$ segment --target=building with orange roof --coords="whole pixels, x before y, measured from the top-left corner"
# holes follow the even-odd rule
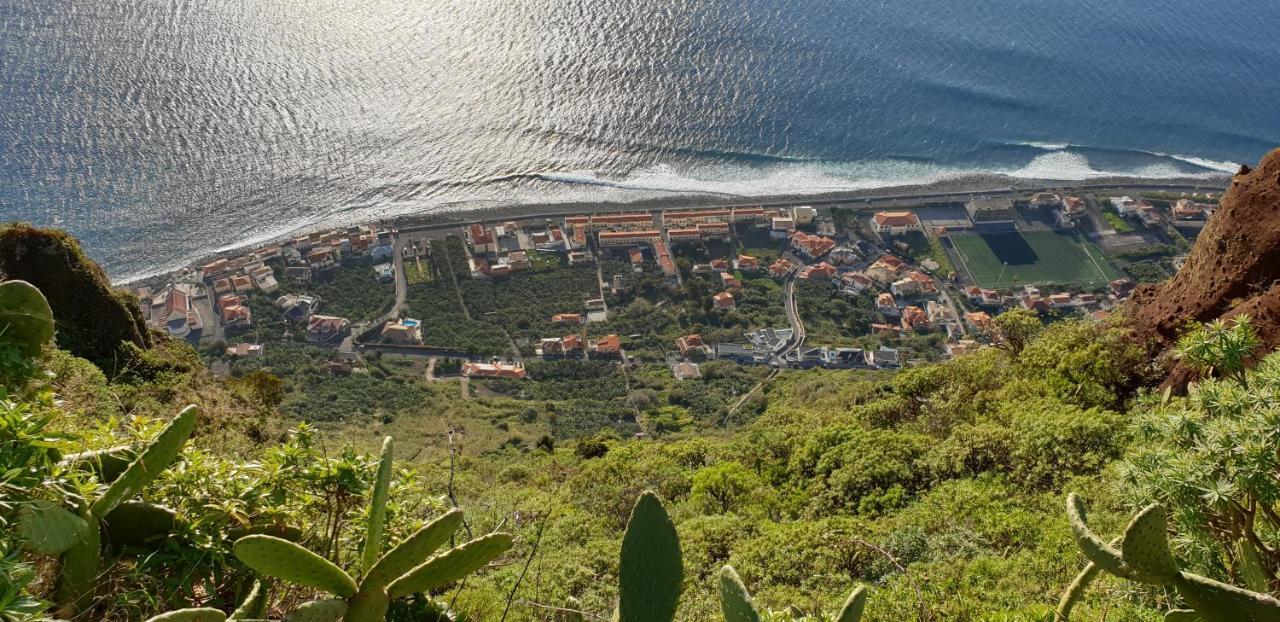
[[[769,274],[774,277],[779,278],[785,277],[796,267],[791,262],[783,258],[781,258],[772,263],[769,269]]]
[[[589,342],[589,349],[591,354],[599,356],[615,356],[621,354],[621,343],[620,336],[616,334],[611,334]]]
[[[835,248],[836,244],[834,240],[823,236],[808,234],[799,230],[790,235],[791,248],[799,255],[810,260],[818,259]]]
[[[919,307],[915,306],[907,306],[902,309],[901,316],[901,326],[906,331],[915,331],[920,329],[927,328],[930,324],[927,313]]]
[[[830,278],[837,274],[838,270],[832,265],[824,261],[817,264],[804,267],[798,275],[798,279]]]
[[[739,270],[748,271],[758,271],[760,268],[759,260],[757,258],[744,254],[737,257],[734,263],[735,267]]]
[[[488,378],[522,379],[527,377],[527,373],[522,364],[484,363],[465,362],[462,367],[462,374],[467,377]]]
[[[730,289],[736,289],[742,287],[740,282],[733,274],[726,272],[718,273],[723,286]]]
[[[967,312],[964,315],[965,322],[977,332],[981,334],[989,334],[994,327],[993,319],[988,313],[981,311]]]
[[[676,347],[682,356],[689,356],[690,352],[699,353],[705,353],[706,346],[701,334],[690,334],[676,339]]]
[[[873,216],[871,222],[873,230],[882,235],[899,235],[910,232],[920,232],[924,230],[918,216],[912,211],[880,211]]]
[[[603,231],[598,234],[598,241],[602,247],[609,247],[630,246],[638,244],[653,244],[661,239],[661,232],[651,229],[643,230],[613,231]]]
[[[585,320],[584,315],[579,313],[561,313],[552,316],[551,321],[558,324],[582,324]]]
[[[731,309],[736,306],[736,302],[732,293],[728,291],[724,291],[713,296],[713,304],[715,309]]]

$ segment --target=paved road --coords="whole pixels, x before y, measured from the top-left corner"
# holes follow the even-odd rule
[[[857,209],[882,209],[890,207],[908,207],[931,203],[948,203],[963,202],[975,197],[1017,199],[1039,192],[1085,192],[1102,190],[1135,193],[1145,191],[1181,191],[1222,192],[1225,186],[1212,184],[1142,183],[1110,184],[1106,183],[1078,184],[1064,183],[1051,186],[1012,186],[980,190],[922,193],[912,193],[865,196],[857,193],[824,195],[806,199],[766,202],[744,200],[726,204],[701,204],[682,206],[674,204],[658,208],[638,207],[630,211],[648,211],[656,215],[664,210],[689,208],[762,207],[771,208],[801,206],[841,206]],[[570,208],[549,205],[550,211],[540,211],[537,206],[525,206],[526,214],[489,219],[494,221],[517,219],[556,219],[568,216],[596,213],[610,213],[627,210],[620,207],[617,211],[596,205],[584,205]],[[459,212],[456,219],[450,222],[401,226],[400,231],[407,232],[456,230],[460,233],[462,224],[484,216],[475,213]],[[520,208],[511,205],[512,212]]]
[[[795,287],[798,271],[794,270],[785,278],[784,291],[785,300],[784,305],[788,321],[792,329],[792,336],[787,345],[778,356],[785,361],[786,356],[797,350],[802,346],[805,339],[805,329],[798,312],[795,297]]]

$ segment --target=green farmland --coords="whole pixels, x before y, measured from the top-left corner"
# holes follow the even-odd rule
[[[994,288],[1006,288],[1029,284],[1056,285],[1099,285],[1121,277],[1107,260],[1099,248],[1078,234],[1046,231],[1008,233],[969,233],[951,234],[949,251],[962,277],[983,287]]]

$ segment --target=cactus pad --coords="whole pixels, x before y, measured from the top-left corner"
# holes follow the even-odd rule
[[[243,601],[227,619],[231,621],[243,621],[264,618],[268,602],[268,591],[260,580],[255,579],[249,592],[245,597]]]
[[[1267,595],[1250,591],[1193,574],[1183,573],[1175,583],[1181,596],[1195,611],[1204,622],[1280,622],[1280,601]]]
[[[382,554],[382,544],[389,487],[393,468],[393,444],[392,437],[386,436],[381,448],[379,465],[376,476],[374,488],[370,498],[369,516],[362,555],[361,572],[367,574]]]
[[[858,622],[861,620],[865,606],[867,597],[867,591],[865,586],[860,586],[854,589],[843,605],[840,613],[837,618],[837,622]]]
[[[347,612],[348,606],[343,600],[322,600],[318,601],[310,601],[302,604],[294,611],[284,618],[284,622],[339,622]]]
[[[131,446],[120,446],[112,448],[82,452],[65,456],[59,463],[71,469],[86,470],[96,475],[99,481],[105,483],[113,482],[124,472],[135,457],[136,453]]]
[[[1136,581],[1158,585],[1165,585],[1173,582],[1178,576],[1178,568],[1170,550],[1166,530],[1167,524],[1165,509],[1157,503],[1146,507],[1132,519],[1125,531],[1121,547],[1122,558],[1131,571],[1131,578]]]
[[[1130,570],[1126,567],[1119,550],[1103,541],[1091,531],[1087,524],[1083,501],[1074,493],[1069,493],[1067,501],[1067,514],[1076,542],[1086,557],[1102,569],[1124,578],[1129,578],[1131,574]]]
[[[720,572],[719,588],[721,607],[725,622],[760,622],[760,615],[751,600],[749,593],[736,572],[732,567],[725,565]]]
[[[407,574],[393,582],[386,590],[393,599],[417,593],[424,593],[462,578],[486,565],[490,561],[503,554],[512,545],[512,535],[503,533],[494,533],[476,539],[435,557],[413,569]]]
[[[326,559],[290,541],[266,535],[251,535],[237,541],[233,546],[236,557],[252,569],[264,575],[322,590],[344,598],[352,597],[358,591],[355,582],[340,568]]]
[[[121,504],[104,519],[106,542],[110,546],[114,547],[151,545],[171,535],[177,523],[177,517],[175,511],[162,506],[140,502],[126,502]]]
[[[122,502],[131,498],[168,467],[179,455],[183,446],[194,430],[196,423],[198,410],[196,406],[190,405],[185,408],[171,421],[154,441],[134,460],[120,477],[116,479],[102,496],[92,504],[90,511],[97,516],[106,516]]]
[[[1059,622],[1068,622],[1071,611],[1081,598],[1085,589],[1090,585],[1100,572],[1100,568],[1097,564],[1090,562],[1077,576],[1062,595],[1056,613]]]
[[[619,595],[618,616],[620,622],[668,622],[674,618],[683,582],[682,556],[677,532],[662,503],[654,493],[645,491],[635,504],[623,538],[619,571]]]
[[[227,618],[226,614],[219,610],[211,608],[189,608],[166,613],[151,618],[146,622],[224,622]]]
[[[427,524],[402,541],[385,554],[370,570],[362,582],[362,586],[373,586],[384,587],[422,563],[451,538],[462,523],[463,513],[460,509],[453,509]]]
[[[86,520],[59,505],[47,500],[37,500],[19,510],[18,531],[28,549],[43,555],[60,555],[85,538],[90,527]]]
[[[51,309],[43,294],[34,286],[24,281],[15,280],[0,283],[0,338],[16,345],[23,356],[33,358],[39,355],[44,345],[53,339],[54,331],[54,322]]]

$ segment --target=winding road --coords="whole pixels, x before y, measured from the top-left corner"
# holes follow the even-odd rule
[[[801,347],[806,337],[803,323],[799,315],[795,297],[795,284],[799,270],[793,269],[786,277],[784,285],[784,305],[788,321],[792,330],[792,336],[781,352],[775,356],[775,362],[782,366],[786,365],[785,358]]]

